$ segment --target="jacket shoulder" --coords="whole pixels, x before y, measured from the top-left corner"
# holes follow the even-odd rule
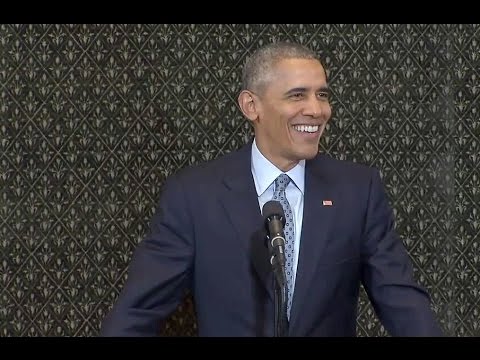
[[[326,154],[320,154],[315,160],[315,166],[327,168],[329,172],[333,174],[336,177],[356,177],[354,176],[369,177],[369,178],[373,175],[379,174],[379,170],[375,166],[349,160],[342,160],[334,158],[330,155]]]
[[[241,150],[237,150],[218,156],[217,158],[207,161],[197,163],[180,169],[176,172],[170,175],[167,179],[167,181],[178,181],[185,184],[196,183],[208,183],[215,184],[223,178],[226,173],[243,159],[244,160],[245,154]]]

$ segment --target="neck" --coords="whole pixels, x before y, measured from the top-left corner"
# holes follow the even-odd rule
[[[267,151],[261,142],[260,144],[257,138],[256,140],[256,144],[258,149],[263,156],[279,169],[283,172],[287,172],[296,166],[299,162],[299,160],[291,160],[277,156],[272,155],[271,152]]]

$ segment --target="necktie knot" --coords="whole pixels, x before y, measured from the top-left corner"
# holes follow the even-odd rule
[[[285,191],[286,188],[291,180],[289,176],[283,173],[282,174],[278,176],[275,180],[275,192],[281,192]]]

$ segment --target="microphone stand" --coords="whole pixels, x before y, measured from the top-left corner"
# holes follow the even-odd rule
[[[278,260],[276,256],[272,255],[271,260],[272,267],[274,275],[275,303],[275,318],[274,322],[275,326],[275,337],[284,337],[288,336],[288,329],[289,325],[287,315],[287,293],[286,278],[285,269],[283,265]]]

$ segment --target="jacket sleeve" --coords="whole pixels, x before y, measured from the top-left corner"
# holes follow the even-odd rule
[[[166,180],[159,203],[151,220],[148,233],[135,250],[129,267],[127,279],[121,292],[115,304],[103,321],[100,336],[154,336],[159,335],[164,322],[168,315],[173,312],[185,296],[185,290],[190,287],[194,247],[194,237],[192,220],[187,201],[185,192],[179,177],[175,176]]]
[[[394,336],[441,336],[442,332],[436,320],[430,305],[430,298],[427,292],[414,280],[413,265],[404,245],[394,228],[394,216],[378,171],[374,170],[370,181],[368,202],[362,244],[362,282],[377,315],[387,331]]]

